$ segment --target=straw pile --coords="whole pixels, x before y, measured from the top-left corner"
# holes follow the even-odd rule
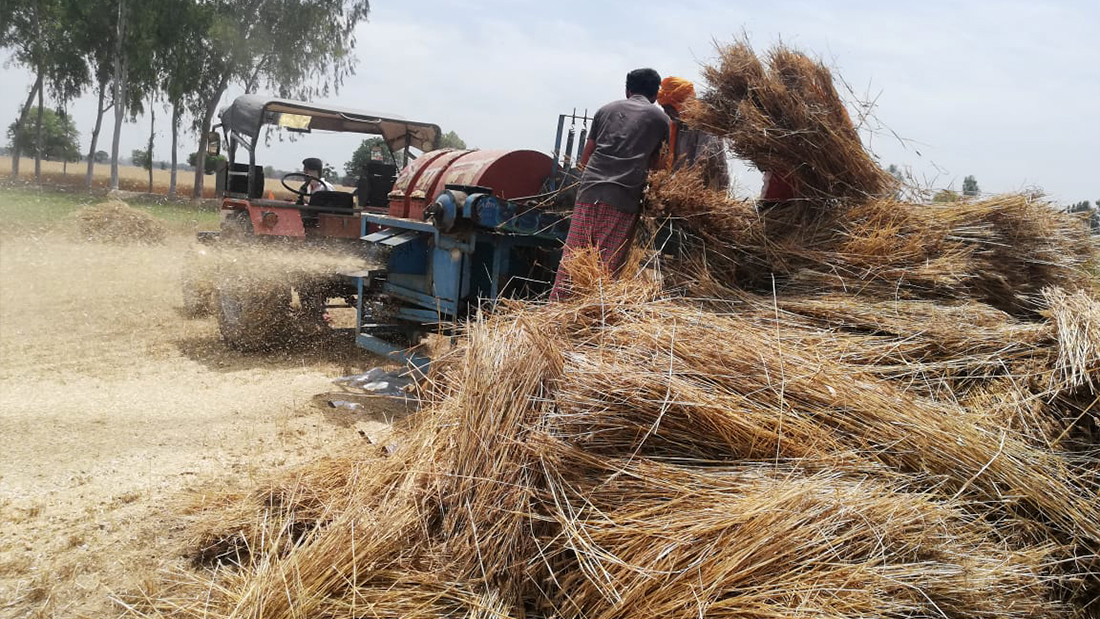
[[[1078,218],[1057,212],[1049,203],[1030,195],[1005,195],[972,202],[945,204],[912,204],[884,198],[838,204],[825,213],[814,207],[820,203],[807,199],[780,206],[760,215],[754,205],[705,188],[699,171],[656,173],[648,196],[654,212],[674,217],[682,235],[681,260],[669,265],[670,276],[694,296],[728,297],[729,291],[705,287],[717,283],[736,288],[792,295],[831,292],[886,299],[976,300],[1015,314],[1032,315],[1041,308],[1041,290],[1052,286],[1097,291],[1096,274],[1100,269],[1096,240]]]
[[[1025,196],[1009,196],[944,208],[893,203],[837,163],[818,189],[860,186],[858,192],[804,200],[760,215],[747,205],[701,190],[691,170],[656,178],[649,200],[686,231],[660,262],[667,288],[644,277],[610,281],[583,252],[569,267],[578,293],[566,302],[548,305],[515,303],[469,327],[458,348],[434,364],[423,410],[407,419],[386,446],[293,471],[250,494],[206,495],[192,510],[195,571],[127,601],[137,615],[197,617],[699,617],[1088,617],[1100,614],[1100,305],[1095,292],[1096,244],[1077,232],[1076,222]],[[836,123],[836,115],[822,114],[815,123]]]
[[[119,200],[111,199],[96,205],[85,207],[75,213],[79,237],[84,240],[117,244],[162,244],[167,234],[164,227],[156,218],[144,211],[134,208]]]
[[[181,276],[185,298],[184,308],[196,316],[213,311],[218,315],[223,334],[234,347],[249,352],[270,352],[283,349],[305,338],[328,332],[323,326],[323,307],[304,307],[301,301],[303,293],[335,294],[343,280],[340,274],[366,269],[373,263],[362,256],[332,248],[287,246],[283,244],[242,244],[225,242],[217,245],[193,249],[188,255]],[[234,312],[235,323],[226,324],[226,306]],[[298,293],[299,301],[294,300],[294,290]]]
[[[778,173],[792,183],[804,198],[826,201],[861,199],[880,195],[894,184],[893,178],[879,167],[864,149],[847,111],[836,91],[830,70],[798,52],[782,46],[773,47],[763,62],[745,41],[719,49],[719,62],[704,68],[703,75],[711,88],[685,110],[685,120],[695,127],[730,139],[734,154],[755,164],[760,170]]]

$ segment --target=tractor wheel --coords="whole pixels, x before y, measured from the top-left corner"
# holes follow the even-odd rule
[[[226,215],[221,224],[221,230],[223,238],[233,241],[243,240],[254,236],[254,228],[251,219],[247,210],[234,210]]]
[[[183,312],[190,317],[202,317],[207,316],[212,312],[215,301],[215,289],[213,284],[210,280],[209,274],[205,272],[197,262],[203,258],[192,253],[186,256],[181,274],[181,290],[183,302]]]
[[[270,350],[284,344],[289,332],[290,302],[291,296],[289,288],[259,290],[243,283],[229,282],[222,285],[217,292],[217,317],[221,336],[228,346],[237,350],[248,352]]]

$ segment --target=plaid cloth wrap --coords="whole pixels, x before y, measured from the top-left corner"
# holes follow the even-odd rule
[[[568,235],[563,250],[562,258],[550,296],[550,301],[558,301],[568,297],[571,293],[571,281],[565,266],[574,251],[590,247],[597,248],[601,263],[611,274],[618,274],[628,256],[639,217],[638,213],[623,212],[608,204],[598,202],[594,204],[577,203],[572,213]]]

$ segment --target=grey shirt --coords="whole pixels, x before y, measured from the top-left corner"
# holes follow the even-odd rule
[[[582,176],[576,202],[589,203],[603,202],[621,211],[638,212],[649,168],[650,158],[669,137],[669,120],[666,114],[642,95],[635,95],[627,99],[617,100],[600,108],[594,116],[589,136],[596,144]]]

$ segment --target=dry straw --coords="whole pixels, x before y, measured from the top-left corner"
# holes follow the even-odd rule
[[[182,617],[379,617],[735,618],[824,617],[1089,617],[1100,608],[1100,460],[1097,456],[1097,384],[1100,346],[1095,289],[1096,246],[1078,223],[1029,196],[1008,196],[944,207],[902,203],[881,196],[885,181],[861,147],[825,70],[782,47],[761,64],[744,45],[734,45],[708,73],[705,117],[759,166],[795,170],[813,199],[758,213],[753,205],[705,190],[692,170],[655,177],[649,203],[685,232],[654,262],[660,274],[609,280],[587,253],[568,264],[577,294],[561,304],[503,303],[496,315],[470,325],[454,351],[436,361],[424,391],[425,407],[394,430],[395,450],[369,450],[294,471],[250,494],[204,498],[194,510],[196,536],[189,547],[198,566],[124,601],[135,615]]]
[[[79,237],[84,240],[119,244],[163,244],[167,231],[155,217],[144,211],[131,207],[124,202],[112,199],[93,206],[84,207],[75,213]]]

